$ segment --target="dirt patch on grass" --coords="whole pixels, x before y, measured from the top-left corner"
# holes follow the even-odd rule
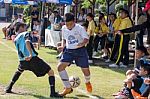
[[[0,84],[0,96],[5,96],[9,95],[7,96],[14,95],[27,95],[31,93],[31,92],[22,88],[15,88],[15,86],[12,90],[12,93],[5,93],[5,90],[6,86]]]

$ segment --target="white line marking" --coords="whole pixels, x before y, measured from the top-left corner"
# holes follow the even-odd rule
[[[86,91],[78,88],[74,89],[77,90],[77,91],[86,95],[90,98],[93,99],[100,99],[98,97],[88,94]],[[0,41],[0,43],[13,51],[17,53],[17,51],[13,48],[4,43],[5,42]],[[57,75],[55,74],[56,77],[60,79],[59,75]],[[49,62],[48,64],[50,65]]]

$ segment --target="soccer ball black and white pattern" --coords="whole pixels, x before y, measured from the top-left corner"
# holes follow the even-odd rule
[[[70,85],[71,83],[72,88],[76,88],[80,85],[81,81],[79,77],[77,77],[71,76],[69,79]]]

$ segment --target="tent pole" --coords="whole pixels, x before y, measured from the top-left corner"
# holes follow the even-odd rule
[[[138,4],[139,0],[136,0],[136,11],[135,24],[136,26],[138,23]],[[137,41],[136,36],[137,38],[137,33],[135,33],[135,51],[137,47]],[[135,53],[134,62],[134,67],[136,67],[136,55]]]

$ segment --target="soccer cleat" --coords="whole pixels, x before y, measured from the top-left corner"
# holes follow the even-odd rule
[[[51,94],[50,97],[55,98],[63,98],[63,96],[56,92],[54,93],[56,94]]]
[[[5,91],[4,89],[5,93],[12,93],[11,89],[8,85],[8,87],[6,87]]]
[[[59,93],[61,96],[64,96],[73,92],[73,89],[71,88],[64,88],[63,92]]]
[[[12,93],[11,89],[7,89],[7,87],[4,91],[6,92],[4,93]]]
[[[92,91],[92,86],[90,82],[88,82],[87,84],[86,82],[86,87],[88,92],[91,93]]]

